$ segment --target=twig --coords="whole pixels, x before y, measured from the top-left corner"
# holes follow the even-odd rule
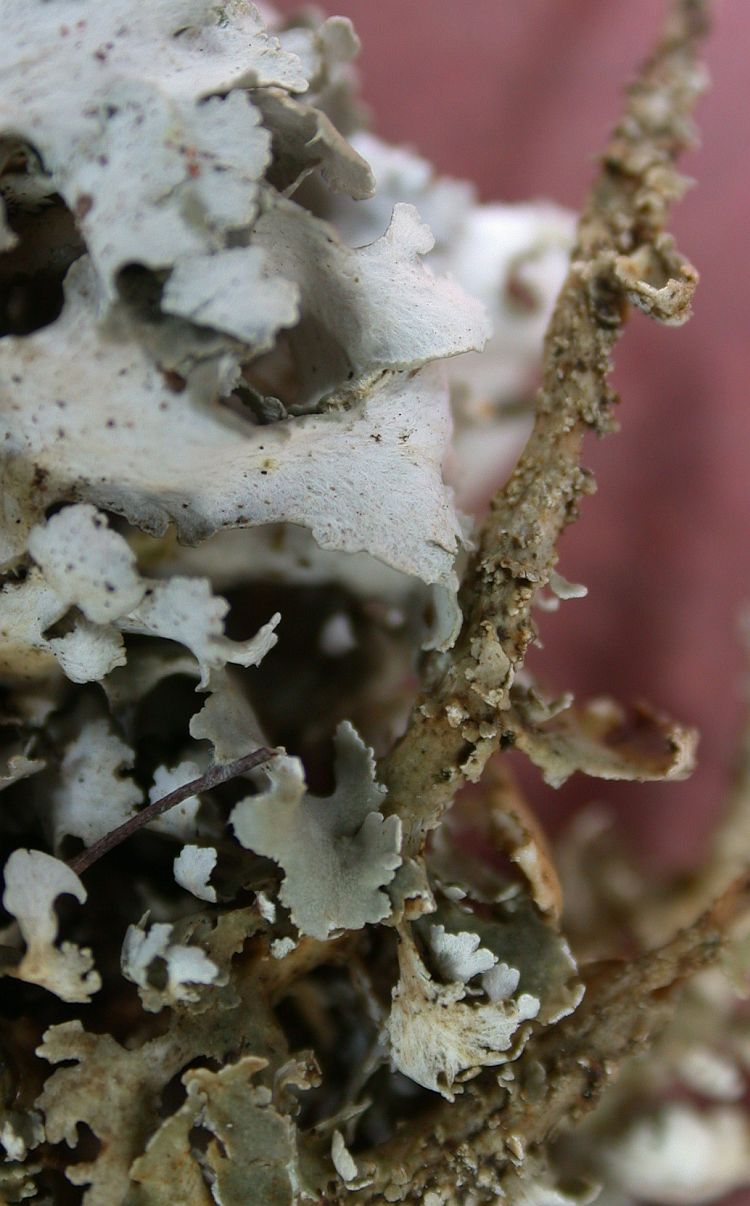
[[[542,385],[537,398],[535,426],[513,474],[493,502],[461,592],[465,623],[459,641],[447,657],[434,655],[426,676],[426,686],[406,733],[379,767],[379,777],[389,789],[388,809],[402,817],[407,855],[419,853],[427,830],[435,826],[465,779],[476,780],[501,741],[510,688],[536,633],[530,611],[536,592],[546,584],[557,559],[555,547],[560,534],[577,515],[580,498],[593,490],[593,476],[580,465],[584,434],[612,431],[611,409],[616,397],[607,382],[613,349],[632,303],[662,322],[676,326],[687,319],[697,271],[679,255],[664,228],[670,204],[682,194],[684,183],[673,167],[678,154],[693,141],[688,115],[704,81],[696,50],[705,31],[708,0],[677,0],[663,40],[629,91],[624,117],[613,132],[588,202],[580,219],[570,270],[557,302],[545,340]]]
[[[260,748],[231,763],[214,765],[203,775],[185,784],[150,804],[76,856],[68,861],[68,865],[79,876],[107,853],[166,812],[192,796],[212,789],[258,766],[274,757],[277,751],[266,747]]]

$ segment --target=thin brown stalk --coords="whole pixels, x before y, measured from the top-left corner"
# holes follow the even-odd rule
[[[67,863],[75,873],[80,875],[110,851],[169,810],[193,796],[210,790],[249,771],[274,757],[277,751],[266,747],[260,747],[232,763],[214,765],[201,776],[183,785],[147,806],[73,858]]]

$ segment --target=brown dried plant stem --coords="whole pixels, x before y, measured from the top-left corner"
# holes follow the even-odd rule
[[[673,164],[694,137],[688,115],[705,79],[696,52],[706,29],[708,0],[677,0],[660,45],[629,89],[624,116],[613,132],[578,227],[576,248],[545,339],[542,385],[537,398],[535,426],[510,480],[494,499],[463,586],[462,603],[465,621],[457,646],[447,655],[433,655],[408,731],[381,764],[378,773],[389,790],[387,807],[403,819],[406,855],[419,854],[425,839],[466,779],[478,780],[489,757],[500,746],[510,690],[536,632],[530,613],[536,592],[546,584],[557,559],[554,546],[566,526],[576,517],[580,498],[594,489],[592,475],[580,466],[584,434],[612,431],[611,410],[616,397],[607,382],[612,354],[632,302],[659,321],[676,326],[687,319],[697,271],[678,254],[665,228],[670,203],[681,195],[685,184]]]
[[[179,787],[160,799],[154,801],[72,859],[68,860],[68,864],[75,873],[80,875],[110,851],[169,810],[193,796],[208,791],[241,775],[273,758],[278,751],[265,747],[261,747],[230,763],[214,765],[203,775]]]

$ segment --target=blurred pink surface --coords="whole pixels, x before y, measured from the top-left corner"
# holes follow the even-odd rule
[[[539,806],[553,828],[578,803],[596,797],[613,802],[640,855],[652,864],[682,867],[699,858],[726,791],[741,715],[744,671],[737,632],[738,614],[750,594],[750,504],[747,316],[750,311],[750,275],[745,255],[749,179],[747,49],[750,39],[750,6],[737,0],[720,0],[707,53],[713,84],[697,110],[703,145],[684,161],[684,170],[699,181],[675,212],[673,227],[682,249],[700,268],[702,279],[692,321],[680,330],[666,330],[636,314],[617,353],[614,383],[622,395],[621,434],[588,446],[587,458],[600,486],[562,542],[560,568],[567,578],[588,584],[589,596],[540,619],[545,650],[533,659],[551,686],[650,701],[702,730],[699,769],[688,783],[660,785],[604,785],[578,778],[557,794],[538,785]],[[351,17],[362,39],[361,71],[375,131],[391,141],[413,145],[443,172],[474,180],[483,199],[522,199],[546,196],[577,209],[593,172],[592,162],[619,110],[621,87],[653,42],[667,4],[650,0],[588,0],[448,3],[444,0],[328,0],[322,8]]]

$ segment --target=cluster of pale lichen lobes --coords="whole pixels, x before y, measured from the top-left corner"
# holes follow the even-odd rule
[[[439,674],[462,625],[456,589],[474,541],[469,511],[490,492],[528,425],[526,401],[544,329],[572,242],[572,218],[552,205],[478,206],[468,185],[436,178],[424,162],[363,132],[350,64],[358,45],[349,21],[308,17],[288,24],[242,0],[1,2],[0,72],[0,419],[3,429],[0,630],[4,883],[0,1198],[8,1202],[87,1202],[91,1206],[236,1206],[348,1200],[550,1204],[705,1201],[750,1174],[748,1133],[735,1107],[748,1042],[721,981],[701,980],[646,1068],[635,1069],[570,1145],[547,1152],[539,1111],[600,1058],[578,966],[561,928],[561,885],[537,825],[509,779],[497,771],[449,812],[425,848],[404,825],[377,766],[407,724],[424,648]],[[610,701],[549,700],[521,677],[503,731],[557,785],[577,769],[608,778],[681,777],[692,764],[693,735],[644,712],[633,717]],[[562,855],[574,891],[569,929],[584,956],[605,954],[606,919],[637,918],[638,882],[592,821],[585,821]],[[581,851],[593,850],[593,864],[614,871],[581,887]],[[574,1072],[557,1061],[555,1034],[582,1018],[559,1048],[577,1052]],[[553,573],[546,608],[581,592]],[[720,1013],[723,1050],[693,1037]],[[490,1085],[490,1095],[460,1112],[470,1086]],[[452,729],[469,732],[458,703],[443,713]],[[169,811],[148,807],[195,780]],[[643,985],[637,979],[613,1012],[619,1019]],[[415,1181],[402,1153],[425,1152]],[[676,1082],[695,1098],[668,1104]],[[490,741],[495,729],[481,723],[472,741]],[[102,848],[120,826],[128,840]],[[699,1110],[695,1094],[720,1101]]]

